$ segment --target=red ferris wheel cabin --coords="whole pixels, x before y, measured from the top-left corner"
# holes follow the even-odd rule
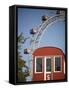
[[[63,51],[61,49],[54,47],[44,47],[36,49],[33,53],[33,81],[50,80],[63,80],[65,77],[65,57]]]

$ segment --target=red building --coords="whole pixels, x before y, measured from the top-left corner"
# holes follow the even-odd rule
[[[48,80],[61,80],[65,78],[65,59],[63,51],[61,49],[54,47],[44,47],[36,49],[33,53],[33,81]]]

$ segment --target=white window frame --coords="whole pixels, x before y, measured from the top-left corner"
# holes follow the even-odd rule
[[[48,72],[46,69],[47,68],[46,64],[47,60],[47,58],[50,58],[51,60],[52,56],[46,56],[45,61],[45,69],[46,73],[51,73],[51,71]],[[52,65],[52,64],[51,63],[51,65]]]
[[[44,64],[42,59],[42,72],[37,72],[36,69],[36,62],[37,58],[42,58],[43,59],[45,57],[41,56],[35,56],[35,73],[43,73],[43,64]]]
[[[64,60],[64,75],[65,73],[65,58]]]
[[[62,72],[62,56],[60,55],[56,55],[58,56],[54,56],[54,72]],[[61,70],[59,71],[55,71],[55,59],[56,57],[60,57],[61,59]]]
[[[45,73],[51,73],[51,72],[48,72],[46,71],[46,66],[45,66],[46,65],[46,59],[49,58],[53,57],[53,60],[52,61],[54,62],[54,65],[53,66],[54,66],[54,72],[62,72],[62,55],[50,55],[50,56],[47,55],[47,56],[35,56],[35,63],[34,63],[35,65],[34,64],[35,68],[34,68],[35,73],[39,74],[39,73],[44,73],[45,72]],[[36,72],[36,58],[41,58],[45,60],[42,60],[42,72]],[[55,57],[60,57],[61,58],[61,71],[55,71]],[[44,65],[44,69],[43,69],[43,65]],[[44,71],[43,71],[44,70]]]

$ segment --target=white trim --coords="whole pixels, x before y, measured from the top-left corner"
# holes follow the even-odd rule
[[[45,68],[46,68],[47,68],[46,64],[48,58],[52,59],[51,60],[51,64],[52,65],[53,58],[52,60],[53,57],[51,56],[46,56],[45,59],[46,62],[45,63]],[[50,76],[46,74],[51,74],[52,76],[52,71],[47,72],[49,71],[46,71],[46,69],[45,69],[45,75],[46,77],[44,78],[48,77],[47,78]],[[52,66],[51,66],[51,70],[52,70]],[[45,80],[46,80],[47,79],[45,79]]]
[[[64,75],[65,73],[65,58],[64,60]]]
[[[50,74],[52,72],[48,72],[46,70],[46,64],[47,58],[51,58],[51,56],[44,56],[44,80],[46,80],[46,75],[47,73]]]
[[[44,80],[46,80],[46,57],[44,57]]]
[[[52,57],[51,56],[46,56],[46,59],[49,58],[51,59]],[[48,72],[47,70],[46,73],[51,73],[51,71]],[[46,67],[46,63],[45,63],[45,67]],[[46,60],[47,61],[47,60]]]
[[[62,55],[56,55],[58,56],[54,56],[54,72],[62,72]],[[56,57],[60,57],[61,59],[61,70],[59,71],[55,71],[55,59]]]
[[[36,58],[42,58],[42,59],[44,58],[40,56],[36,56],[35,59],[35,73],[40,74],[38,73],[43,73],[43,59],[42,62],[42,72],[36,72]]]
[[[53,72],[62,72],[62,55],[49,55],[45,56],[35,56],[35,64],[34,62],[35,66],[35,69],[34,67],[35,73],[36,74],[44,73],[44,80],[46,80],[46,74],[51,74],[52,72],[53,71],[47,72],[46,69],[46,60],[47,58],[51,58],[51,62],[52,61],[54,65],[53,64],[54,67]],[[55,57],[60,57],[61,59],[61,71],[55,71]],[[38,58],[42,58],[42,72],[36,72],[36,59]],[[65,69],[65,64],[64,66],[64,71]],[[53,59],[52,60],[52,58],[53,58]],[[52,66],[52,63],[51,64]],[[52,67],[51,68],[52,70]],[[65,74],[65,71],[64,72]],[[52,78],[53,80],[53,77]]]

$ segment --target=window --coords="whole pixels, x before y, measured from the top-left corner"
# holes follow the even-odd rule
[[[55,71],[61,71],[61,57],[55,57]]]
[[[42,72],[42,58],[36,58],[36,67],[35,65],[36,69],[36,72]]]
[[[50,72],[51,70],[51,58],[47,58],[46,61],[46,72]]]

